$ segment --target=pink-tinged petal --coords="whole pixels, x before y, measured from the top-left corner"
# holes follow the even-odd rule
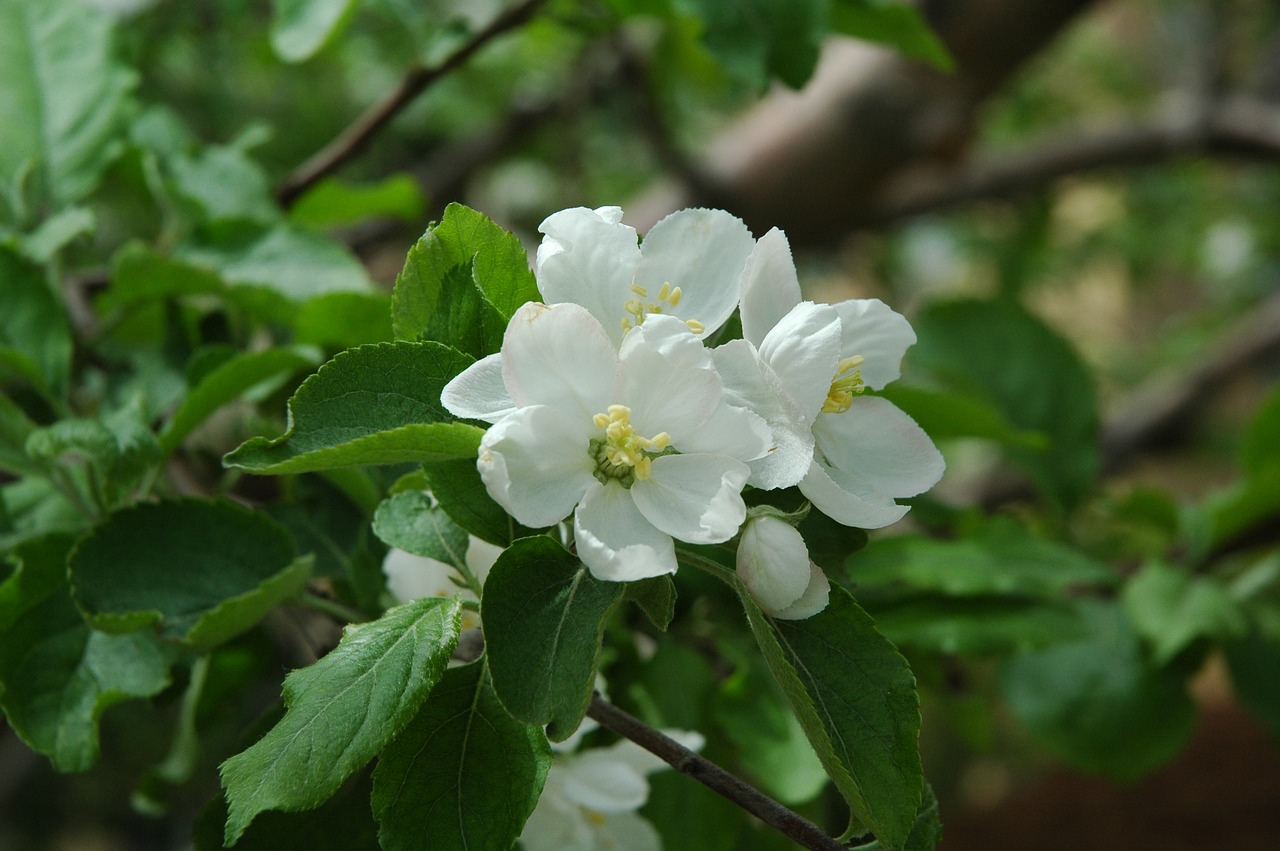
[[[759,349],[759,356],[772,370],[810,422],[817,416],[827,398],[840,356],[841,336],[841,322],[835,307],[803,301],[785,315],[765,337]]]
[[[805,619],[814,615],[825,609],[829,603],[830,587],[829,581],[822,570],[816,564],[810,563],[810,581],[804,592],[797,601],[784,609],[770,613],[775,619],[792,620]]]
[[[653,459],[650,478],[635,481],[631,491],[636,507],[653,526],[672,537],[690,543],[720,543],[734,536],[745,518],[746,509],[740,493],[751,471],[746,464],[726,456],[699,454],[695,455],[668,455]]]
[[[799,531],[789,523],[774,517],[758,516],[747,522],[740,539],[736,556],[736,572],[762,610],[769,613],[785,609],[800,599],[810,582],[810,561],[808,549]]]
[[[763,457],[749,461],[752,472],[749,484],[764,489],[789,487],[798,483],[808,470],[813,458],[814,444],[811,424],[768,366],[763,363],[752,345],[746,340],[731,341],[712,350],[717,369],[725,383],[725,403],[751,410],[764,419],[770,430],[770,449]]]
[[[771,429],[764,419],[747,408],[721,403],[702,426],[682,437],[677,448],[680,452],[689,454],[702,453],[727,456],[747,463],[764,457],[774,448]]]
[[[916,422],[885,398],[863,396],[854,399],[850,409],[840,414],[821,414],[813,427],[817,448],[831,467],[855,476],[865,487],[894,498],[914,496],[931,488],[941,477],[945,469],[943,458],[927,435]]]
[[[801,291],[788,240],[783,232],[774,228],[760,238],[746,264],[743,275],[740,312],[744,338],[759,347],[770,330],[801,301]]]
[[[518,309],[508,324],[502,348],[502,364],[505,383],[513,401],[519,407],[542,405],[553,407],[566,416],[589,423],[594,414],[604,411],[612,401],[617,377],[617,358],[615,348],[599,323],[585,308],[574,304],[545,305],[529,302]]]
[[[860,367],[863,380],[869,388],[877,390],[899,377],[902,359],[907,349],[916,342],[916,335],[906,318],[894,311],[878,299],[858,299],[845,301],[834,305],[840,316],[842,328],[841,357],[859,355],[866,359]]]
[[[657,296],[664,283],[680,288],[682,295],[678,305],[662,312],[701,322],[709,334],[725,322],[738,304],[742,271],[756,243],[743,221],[722,210],[686,209],[671,214],[654,225],[646,236],[641,247],[642,258],[635,275],[635,283],[648,291],[648,301],[658,302]]]
[[[811,465],[809,471],[799,484],[802,494],[819,510],[832,519],[847,526],[868,529],[880,528],[891,524],[902,518],[909,511],[909,507],[897,505],[892,498],[868,489],[859,489],[852,477],[842,476],[840,482],[833,478],[833,473],[839,475],[839,471],[834,471],[815,461]]]
[[[631,421],[642,436],[651,437],[660,432],[668,433],[674,446],[679,449],[682,440],[704,424],[720,403],[723,385],[704,346],[687,329],[677,330],[680,322],[669,317],[655,317],[628,335],[619,357],[617,402],[632,409]]]
[[[524,525],[537,528],[553,525],[568,516],[590,485],[596,483],[593,472],[596,464],[589,454],[589,434],[551,407],[537,406],[518,410],[490,428],[482,439],[477,461],[478,470],[490,496]]]
[[[605,485],[593,480],[574,515],[574,533],[578,556],[596,578],[606,581],[631,581],[674,573],[677,565],[672,538],[654,527],[637,509],[630,491],[615,482]]]
[[[496,353],[475,362],[448,383],[442,391],[441,400],[445,407],[456,416],[494,423],[516,409],[504,382],[501,355]]]
[[[644,775],[625,763],[618,761],[607,749],[592,749],[576,753],[555,770],[563,770],[563,787],[566,797],[580,805],[601,813],[620,812],[638,809],[647,801],[649,787]]]
[[[623,338],[621,319],[627,316],[623,305],[634,296],[630,290],[641,256],[636,230],[620,223],[621,209],[605,207],[594,211],[579,207],[553,213],[538,226],[545,237],[537,251],[535,268],[539,289],[547,303],[576,303],[584,306],[601,322],[615,345]]]

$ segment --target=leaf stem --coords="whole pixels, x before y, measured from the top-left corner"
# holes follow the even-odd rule
[[[804,847],[818,851],[848,851],[845,847],[824,832],[816,825],[725,770],[607,701],[598,692],[593,695],[586,714],[608,729],[628,739],[662,759],[679,772],[693,778]]]
[[[327,614],[342,623],[361,623],[370,620],[363,612],[332,599],[309,591],[303,591],[297,600],[300,604]]]

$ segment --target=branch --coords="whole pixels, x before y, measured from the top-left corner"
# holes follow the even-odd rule
[[[282,180],[276,191],[277,201],[286,208],[292,205],[302,193],[358,155],[378,132],[415,99],[437,81],[461,65],[489,41],[528,22],[547,0],[523,0],[506,9],[487,26],[474,34],[470,39],[436,65],[428,67],[416,65],[407,72],[396,87],[359,117],[328,144]]]
[[[592,698],[587,714],[606,728],[634,742],[663,760],[680,772],[698,781],[799,844],[815,851],[847,851],[846,847],[834,840],[814,824],[718,766],[605,700],[596,692]]]

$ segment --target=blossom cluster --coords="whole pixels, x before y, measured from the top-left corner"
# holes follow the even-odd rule
[[[527,303],[511,317],[500,352],[479,360],[445,386],[441,401],[454,415],[489,422],[476,463],[488,493],[521,523],[537,529],[571,519],[577,554],[596,578],[627,582],[675,572],[675,542],[717,545],[739,536],[738,574],[764,610],[777,617],[806,618],[825,607],[829,588],[795,528],[776,516],[749,514],[743,490],[798,487],[814,508],[845,525],[876,529],[900,519],[909,509],[896,501],[928,490],[942,475],[943,460],[923,429],[888,400],[870,393],[898,378],[902,356],[916,338],[907,320],[876,299],[854,299],[831,305],[803,301],[789,243],[777,228],[757,240],[740,220],[721,210],[686,209],[664,218],[640,241],[617,207],[560,210],[543,221],[535,272],[544,303]],[[736,309],[740,314],[743,338],[708,346]]]

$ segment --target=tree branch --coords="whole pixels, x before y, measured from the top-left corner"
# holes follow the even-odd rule
[[[847,851],[846,847],[829,836],[814,824],[713,763],[603,699],[599,693],[594,693],[586,714],[608,729],[632,741],[662,759],[678,771],[698,781],[799,844],[815,851]]]
[[[414,66],[404,76],[396,87],[359,117],[328,144],[282,180],[275,192],[281,206],[289,207],[310,187],[358,155],[378,132],[415,99],[437,81],[461,65],[489,41],[528,22],[547,0],[523,0],[506,9],[491,22],[439,63],[430,67]]]

